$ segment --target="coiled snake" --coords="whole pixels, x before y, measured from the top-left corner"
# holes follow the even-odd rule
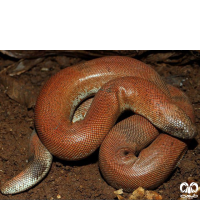
[[[160,185],[171,173],[183,155],[187,148],[185,142],[179,139],[190,139],[196,136],[197,132],[194,123],[194,115],[192,107],[184,93],[174,87],[165,84],[159,75],[149,66],[139,61],[128,57],[112,56],[110,57],[104,57],[81,63],[62,70],[47,81],[40,93],[35,108],[35,125],[37,133],[33,132],[30,142],[30,152],[29,163],[26,169],[1,187],[1,192],[5,194],[14,194],[28,189],[37,183],[47,174],[52,162],[52,155],[65,160],[80,160],[92,154],[100,145],[99,162],[100,168],[103,175],[109,184],[116,188],[122,188],[126,191],[130,191],[139,186],[146,188],[154,188]],[[121,121],[115,125],[118,118],[125,110],[130,110],[136,114]],[[164,133],[159,135],[158,129]],[[78,107],[82,101],[82,106]]]

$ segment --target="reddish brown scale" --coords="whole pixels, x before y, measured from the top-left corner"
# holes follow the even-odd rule
[[[170,96],[167,88],[160,76],[151,68],[147,65],[134,59],[126,57],[104,57],[76,65],[65,69],[53,76],[44,86],[38,98],[35,110],[35,123],[38,134],[42,142],[52,154],[60,158],[70,160],[75,160],[83,158],[92,153],[101,143],[106,133],[99,133],[98,137],[88,132],[92,129],[90,127],[84,128],[77,123],[72,126],[71,123],[73,113],[76,107],[80,103],[77,99],[77,96],[83,99],[86,97],[96,93],[105,83],[118,77],[131,76],[141,77],[155,83],[166,95]],[[97,117],[96,126],[96,130],[102,129],[102,126],[98,126],[98,120],[101,121],[103,117]],[[107,119],[104,119],[110,123],[114,124],[115,119],[111,119],[110,115]],[[112,100],[107,99],[105,100],[99,100],[99,103],[107,101],[112,103]],[[85,147],[86,143],[90,143],[90,148]],[[83,123],[89,125],[90,118],[87,123]],[[109,128],[105,127],[107,132]],[[83,145],[80,145],[81,141]],[[69,153],[71,149],[72,153]]]
[[[101,171],[107,182],[111,185],[116,188],[122,188],[126,191],[129,192],[136,188],[140,186],[147,189],[153,189],[162,184],[171,173],[176,166],[178,162],[187,149],[187,145],[179,140],[163,133],[158,136],[158,132],[153,125],[143,118],[139,116],[135,116],[128,118],[129,122],[128,129],[123,127],[127,127],[127,118],[123,121],[116,125],[106,137],[103,142],[100,148],[99,159],[99,163]],[[135,126],[136,123],[138,123],[142,126],[144,126],[146,130],[143,130],[139,127]],[[142,148],[146,147],[152,141],[154,142],[145,149]],[[139,152],[139,156],[137,156]]]
[[[114,126],[104,140],[100,148],[99,161],[100,168],[103,175],[109,184],[116,188],[122,188],[126,191],[129,192],[140,186],[147,189],[154,189],[165,181],[177,165],[178,162],[182,157],[187,149],[187,146],[184,142],[165,134],[159,134],[156,128],[146,119],[138,115],[134,115],[120,122]],[[170,85],[168,85],[173,101],[177,105],[185,111],[191,119],[194,119],[194,114],[192,106],[184,93],[178,89]]]
[[[63,70],[51,78],[44,86],[38,98],[35,111],[35,122],[39,137],[47,149],[54,155],[60,158],[68,160],[78,160],[86,157],[96,150],[100,145],[116,121],[119,115],[126,109],[130,109],[146,118],[157,127],[166,132],[184,138],[193,138],[196,134],[196,130],[194,125],[189,118],[184,111],[173,103],[167,87],[160,77],[155,71],[145,64],[137,60],[125,57],[105,57],[86,62]],[[114,139],[106,144],[106,140],[101,148],[101,152],[106,152],[100,159],[100,165],[104,167],[102,173],[111,185],[115,187],[123,187],[128,190],[137,186],[143,186],[147,188],[152,188],[157,186],[165,180],[173,170],[186,148],[185,143],[168,135],[161,135],[147,148],[140,153],[139,157],[133,156],[133,153],[138,153],[141,148],[149,144],[157,134],[152,133],[150,139],[148,134],[136,137],[139,139],[134,142],[134,149],[129,155],[130,146],[126,147],[130,140],[124,134],[118,135],[121,139],[119,143]],[[73,114],[80,101],[95,94],[99,89],[84,120],[72,124]],[[116,155],[109,153],[107,147],[112,147],[114,152],[120,144],[124,145],[123,151],[118,151]],[[121,167],[128,163],[129,167],[133,163],[136,174]],[[122,158],[120,165],[114,164],[119,160],[118,157]],[[112,171],[117,165],[117,172]],[[116,177],[121,179],[117,183]],[[149,133],[151,128],[146,128]],[[110,176],[114,173],[114,179]],[[135,145],[137,142],[142,146]],[[106,161],[102,161],[104,156]],[[137,177],[137,181],[132,181]],[[125,186],[125,181],[129,184]],[[130,128],[129,135],[132,133]],[[110,134],[106,137],[110,138]],[[125,153],[123,158],[123,152]]]

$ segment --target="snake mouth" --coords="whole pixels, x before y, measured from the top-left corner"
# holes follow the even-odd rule
[[[180,139],[191,139],[197,136],[198,132],[196,126],[193,124],[189,125],[191,126],[186,127],[178,128],[174,130],[175,129],[171,129],[170,131],[167,132],[171,135]]]
[[[197,136],[198,133],[197,128],[193,123],[191,126],[189,126],[188,130],[184,132],[183,136],[185,137],[182,139],[191,139]]]

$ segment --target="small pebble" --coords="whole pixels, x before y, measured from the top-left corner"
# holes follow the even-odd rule
[[[49,68],[44,67],[40,69],[42,70],[40,71],[49,71]]]

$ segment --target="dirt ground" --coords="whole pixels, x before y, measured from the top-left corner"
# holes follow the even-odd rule
[[[47,199],[51,200],[56,199],[117,199],[114,193],[115,189],[108,185],[99,172],[98,163],[98,149],[93,155],[83,161],[73,162],[67,162],[54,158],[52,166],[50,171],[46,178],[34,187],[27,191],[16,195],[2,195],[0,192],[0,199]],[[1,184],[21,171],[27,165],[29,137],[34,127],[34,108],[28,108],[12,99],[6,94],[6,88],[0,84],[0,160],[0,178]],[[162,63],[152,66],[166,81],[178,87],[187,94],[193,104],[196,118],[196,124],[198,131],[200,127],[200,64],[197,60],[188,64],[180,66]],[[200,185],[200,134],[190,142],[189,148],[182,161],[170,177],[159,187],[155,191],[162,195],[163,199],[176,199],[180,197],[180,184],[191,177]],[[39,92],[42,85],[54,74],[64,68],[82,61],[83,59],[64,56],[46,56],[43,61],[20,75],[13,77],[17,80],[22,80],[35,86]],[[11,58],[0,53],[0,70],[19,61],[17,59]],[[123,194],[126,197],[130,194]]]

